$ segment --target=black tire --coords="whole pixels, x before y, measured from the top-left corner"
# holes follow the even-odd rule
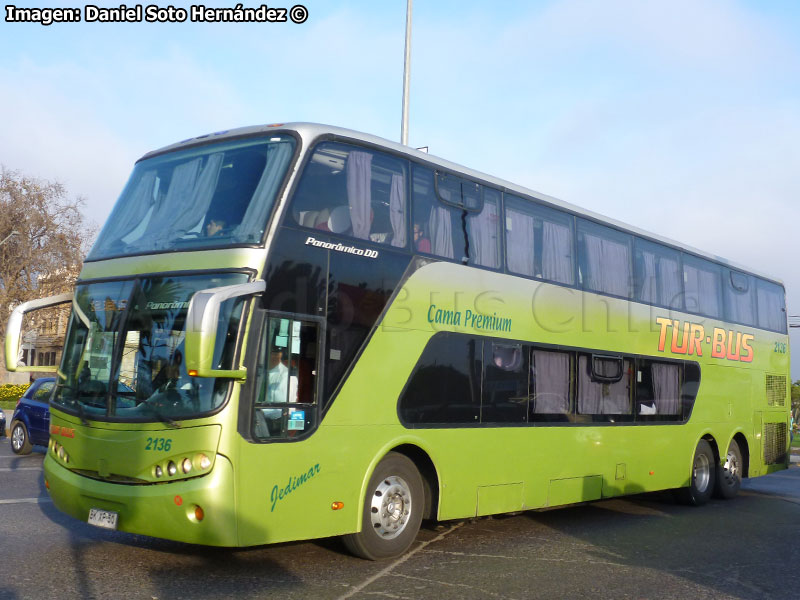
[[[402,555],[409,548],[416,538],[422,520],[425,502],[422,477],[413,462],[402,454],[390,452],[378,464],[369,482],[362,512],[361,532],[343,536],[343,541],[350,552],[359,557],[370,560],[378,560],[392,558]]]
[[[679,498],[683,503],[696,506],[702,506],[710,499],[715,488],[716,464],[713,451],[709,443],[705,440],[701,439],[698,444],[694,455],[690,477],[690,485],[679,490]]]
[[[16,421],[12,423],[11,432],[11,445],[13,453],[20,455],[28,455],[32,450],[32,446],[28,432],[24,424],[20,421]]]
[[[741,486],[743,466],[741,451],[736,440],[731,440],[726,457],[716,467],[716,480],[714,493],[715,497],[723,499],[730,499],[736,496]]]

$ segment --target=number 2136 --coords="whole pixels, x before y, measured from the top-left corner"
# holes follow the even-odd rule
[[[154,438],[148,437],[146,446],[145,450],[159,451],[163,451],[167,452],[171,450],[171,446],[172,440],[165,438]]]

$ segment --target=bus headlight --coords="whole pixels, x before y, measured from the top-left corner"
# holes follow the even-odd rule
[[[167,466],[167,472],[170,476],[174,476],[177,472],[177,468],[176,464],[172,461],[169,461],[168,465]]]
[[[188,474],[191,470],[192,468],[192,464],[190,459],[189,458],[185,458],[182,462],[182,469],[184,473],[184,474]]]

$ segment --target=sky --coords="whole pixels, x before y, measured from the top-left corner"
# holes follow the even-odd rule
[[[797,223],[800,175],[800,4],[793,0],[557,0],[486,2],[467,0],[415,0],[413,10],[409,145],[429,147],[431,153],[709,252],[785,281],[789,315],[800,315],[800,237]],[[0,21],[0,166],[64,184],[72,195],[85,198],[87,217],[102,225],[122,188],[135,160],[149,150],[208,132],[271,122],[312,121],[347,127],[400,141],[406,0],[304,0],[309,18],[303,23],[59,23],[48,26]],[[793,329],[793,379],[800,379],[800,329]],[[18,2],[19,7],[85,7],[81,2]],[[233,7],[235,2],[210,1],[206,6]],[[268,6],[291,8],[290,2]]]

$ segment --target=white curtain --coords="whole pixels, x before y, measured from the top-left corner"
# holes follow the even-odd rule
[[[568,354],[561,352],[552,352],[535,350],[533,353],[534,357],[533,373],[534,385],[534,401],[533,412],[537,414],[566,414],[570,412],[569,376],[570,358]]]
[[[643,302],[677,308],[681,306],[680,300],[681,288],[679,266],[677,261],[667,257],[657,255],[651,252],[642,252],[644,268],[642,285],[637,299]]]
[[[651,367],[654,397],[654,402],[656,406],[656,414],[675,415],[680,414],[680,367],[677,365],[653,363]]]
[[[625,297],[629,296],[629,280],[630,262],[628,245],[586,233],[584,237],[586,250],[588,272],[585,281],[586,287],[593,290]]]
[[[534,248],[535,236],[534,223],[534,217],[507,207],[506,212],[506,238],[508,267],[511,272],[531,276],[535,276]]]
[[[216,188],[224,153],[220,152],[208,156],[205,165],[195,181],[187,182],[192,184],[191,191],[188,196],[180,192],[180,205],[165,203],[167,207],[172,207],[173,217],[169,230],[161,232],[162,242],[168,242],[183,234],[199,223],[202,217],[207,211]]]
[[[390,198],[390,219],[393,235],[391,245],[398,247],[404,247],[406,243],[405,204],[405,199],[404,178],[402,174],[393,174],[391,179]]]
[[[628,360],[623,361],[623,376],[619,381],[607,384],[593,381],[591,378],[590,357],[582,354],[579,358],[578,370],[579,374],[578,381],[578,412],[582,414],[605,414],[609,415],[630,414],[631,408],[629,384],[631,364]]]
[[[236,228],[234,236],[237,241],[248,241],[255,242],[260,240],[266,227],[268,218],[272,207],[287,164],[293,151],[292,145],[287,143],[273,143],[268,146],[266,165],[240,224]]]
[[[691,312],[696,312],[713,317],[721,317],[720,302],[720,282],[718,274],[697,268],[691,265],[684,264],[685,281],[686,309]]]
[[[671,308],[682,308],[682,289],[679,264],[677,260],[664,257],[659,257],[657,264],[657,274],[661,289],[660,296],[660,303]]]
[[[654,254],[646,252],[642,254],[644,270],[642,281],[642,285],[637,299],[643,302],[650,303],[657,303],[658,299],[656,273],[656,258]]]
[[[480,213],[469,218],[470,246],[471,253],[475,263],[482,266],[493,267],[499,267],[498,236],[498,211],[496,202],[485,201],[483,209]]]
[[[747,325],[755,325],[755,308],[754,295],[751,288],[744,292],[737,290],[730,285],[725,287],[726,297],[726,304],[729,314],[726,315],[729,319],[743,323]]]
[[[543,221],[542,271],[542,277],[550,281],[568,284],[572,284],[574,279],[572,261],[572,235],[569,227],[548,221]]]
[[[440,206],[433,206],[430,213],[428,230],[431,238],[432,250],[433,254],[447,258],[454,258],[451,215],[449,210]]]
[[[778,331],[783,331],[785,326],[785,320],[782,297],[779,287],[775,286],[774,290],[760,286],[757,290],[758,314],[758,323],[759,327],[765,328]]]
[[[371,167],[372,153],[360,151],[350,151],[346,165],[346,174],[347,194],[350,211],[353,236],[360,239],[368,239],[370,231],[372,218],[371,211]]]
[[[126,243],[134,241],[142,235],[143,226],[137,235],[131,235],[139,229],[146,218],[148,211],[152,211],[154,200],[153,196],[156,174],[155,169],[144,173],[137,182],[129,197],[125,199],[124,203],[120,203],[120,215],[113,214],[108,223],[117,224],[117,227],[103,232],[97,246],[101,247],[121,239]]]

